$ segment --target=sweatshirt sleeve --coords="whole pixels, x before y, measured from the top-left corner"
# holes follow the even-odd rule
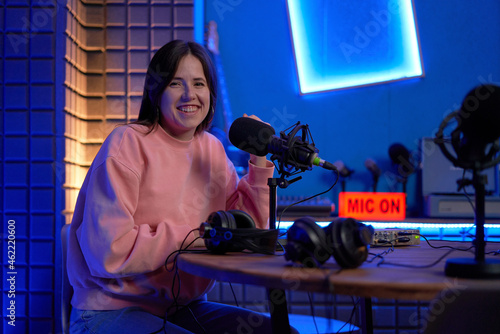
[[[82,222],[76,232],[82,252],[93,276],[105,278],[113,278],[130,276],[154,271],[163,266],[167,255],[179,248],[179,243],[174,241],[182,240],[186,233],[183,229],[174,229],[165,222],[159,223],[155,229],[146,224],[136,225],[134,221],[134,213],[137,207],[140,182],[140,176],[114,158],[109,156],[104,162],[94,168],[89,178],[83,213]]]
[[[257,228],[261,228],[265,229],[269,227],[269,192],[268,179],[273,177],[274,167],[271,161],[267,161],[267,167],[259,167],[249,162],[249,172],[239,180],[234,190],[229,192],[231,194],[228,199],[227,203],[228,209],[238,209],[249,213],[253,218]],[[236,179],[237,177],[236,172],[234,172]]]

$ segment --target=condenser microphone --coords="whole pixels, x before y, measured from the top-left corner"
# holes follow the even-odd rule
[[[238,148],[244,151],[257,156],[264,156],[270,153],[276,156],[278,160],[286,159],[282,163],[300,168],[310,168],[314,165],[330,170],[337,170],[333,164],[322,159],[318,155],[319,150],[314,145],[303,141],[299,136],[287,136],[282,133],[282,137],[275,136],[275,131],[271,126],[267,124],[248,117],[242,117],[236,119],[232,124],[229,131],[229,139],[232,144]]]

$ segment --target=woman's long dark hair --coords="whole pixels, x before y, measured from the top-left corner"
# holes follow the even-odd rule
[[[177,70],[179,64],[182,58],[190,54],[194,56],[201,62],[210,93],[209,113],[197,128],[195,133],[202,132],[208,128],[213,118],[217,96],[217,81],[216,70],[210,57],[204,47],[197,43],[189,41],[173,40],[162,47],[157,51],[151,60],[147,70],[142,101],[138,119],[134,123],[148,126],[152,132],[158,125],[160,120],[160,99],[164,90],[172,80]]]

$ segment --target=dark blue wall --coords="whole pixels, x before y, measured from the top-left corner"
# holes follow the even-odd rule
[[[394,181],[394,171],[388,156],[388,147],[395,142],[401,142],[411,151],[418,155],[420,138],[434,135],[444,116],[460,105],[465,94],[473,87],[485,81],[500,83],[500,4],[497,0],[479,1],[442,1],[438,2],[416,1],[415,6],[425,74],[423,78],[303,96],[299,94],[287,14],[286,1],[242,0],[221,0],[206,2],[206,19],[217,21],[222,62],[227,82],[227,87],[234,117],[240,117],[243,113],[254,114],[269,122],[280,131],[298,121],[309,124],[321,157],[330,161],[340,160],[356,171],[345,185],[349,191],[369,191],[372,177],[364,166],[365,158],[375,159],[384,173],[378,184],[378,191],[402,191],[402,186]],[[328,188],[331,180],[327,172],[317,169],[302,175],[304,179],[285,190],[279,190],[278,195],[310,195]],[[410,176],[408,183],[408,204],[411,214],[417,214],[420,206],[420,197],[417,173]],[[340,186],[329,194],[335,202]],[[283,121],[283,115],[287,115],[287,127]]]
[[[0,210],[2,229],[2,323],[0,333],[54,333],[60,326],[58,320],[61,277],[59,243],[59,233],[62,223],[64,168],[62,161],[64,150],[61,144],[64,100],[62,71],[64,50],[61,46],[65,36],[61,33],[56,37],[56,30],[62,31],[65,17],[55,2],[46,1],[33,4],[27,1],[3,1],[0,5],[0,151],[1,167]]]

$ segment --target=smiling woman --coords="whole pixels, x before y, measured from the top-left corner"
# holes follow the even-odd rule
[[[193,137],[198,125],[202,123],[209,113],[210,93],[201,62],[194,56],[189,54],[180,61],[178,68],[172,81],[166,88],[161,96],[160,109],[160,123],[165,131],[175,138],[182,140],[189,140]]]
[[[198,43],[175,40],[161,47],[153,57],[148,67],[145,82],[143,98],[138,119],[136,123],[147,126],[152,130],[161,123],[162,127],[168,132],[165,122],[165,115],[177,109],[178,105],[167,107],[166,96],[170,99],[177,95],[177,103],[192,102],[191,98],[199,98],[202,91],[205,116],[198,124],[195,132],[200,132],[207,129],[213,117],[217,95],[217,82],[216,71],[210,57],[205,49]],[[197,100],[198,105],[203,101]]]
[[[150,62],[146,76],[142,103],[138,121],[114,129],[106,139],[90,167],[78,197],[70,230],[68,253],[68,276],[74,290],[70,328],[72,333],[153,333],[158,332],[179,333],[233,333],[241,326],[240,319],[258,319],[254,324],[255,333],[271,333],[270,318],[247,310],[205,301],[206,294],[214,286],[212,280],[173,270],[174,257],[168,256],[189,245],[204,245],[194,232],[214,212],[238,210],[247,212],[258,228],[268,228],[269,194],[267,180],[273,176],[274,165],[263,157],[250,156],[247,176],[239,178],[220,141],[206,131],[212,119],[216,96],[216,80],[215,71],[207,51],[197,43],[175,40],[160,48]]]

